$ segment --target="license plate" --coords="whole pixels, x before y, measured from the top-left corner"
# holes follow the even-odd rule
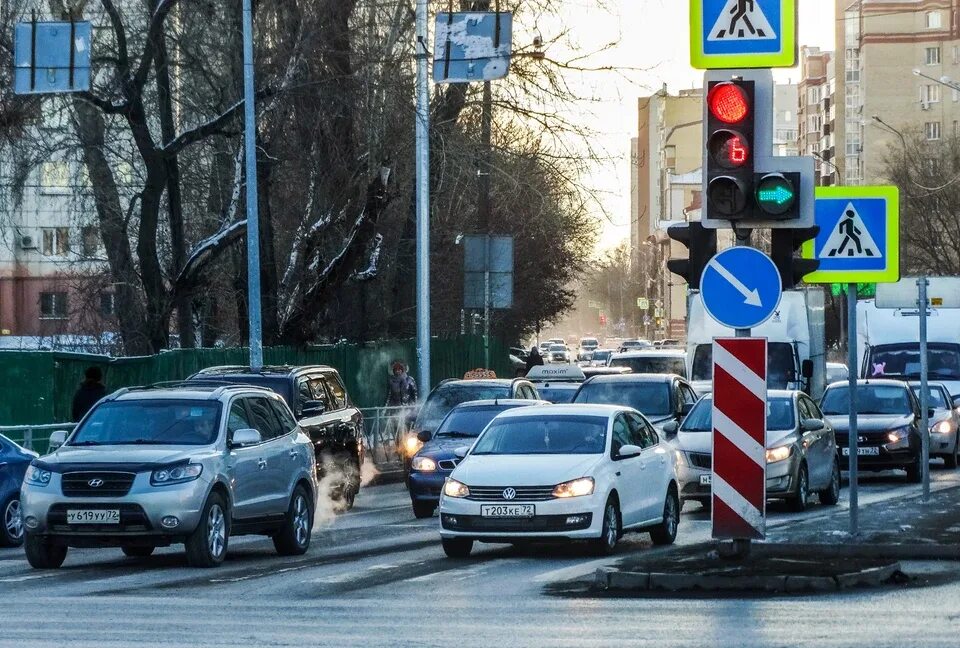
[[[858,447],[857,454],[859,456],[879,456],[879,447]],[[850,456],[850,448],[844,447],[842,450],[842,456]]]
[[[700,485],[712,485],[712,474],[704,474],[699,477],[699,481]]]
[[[481,508],[481,517],[490,518],[531,518],[535,516],[535,505],[483,505]]]
[[[120,510],[98,510],[67,510],[67,522],[70,524],[120,524]]]

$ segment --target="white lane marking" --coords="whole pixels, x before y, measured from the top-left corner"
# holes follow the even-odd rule
[[[52,577],[57,575],[57,572],[49,572],[51,573],[36,574],[14,577],[6,577],[0,578],[0,582],[7,583],[15,583]]]

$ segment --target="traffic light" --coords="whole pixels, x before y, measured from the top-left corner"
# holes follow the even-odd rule
[[[690,222],[685,224],[680,224],[669,227],[667,231],[669,237],[687,247],[689,251],[689,257],[685,259],[671,259],[667,261],[667,266],[670,271],[685,279],[691,289],[699,290],[702,275],[708,263],[717,252],[717,230],[705,229],[700,222]]]
[[[800,201],[798,197],[801,184],[801,173],[767,173],[765,174],[756,174],[755,179],[756,190],[755,195],[757,210],[756,218],[766,220],[796,220],[800,218]]]
[[[753,196],[755,183],[754,144],[754,108],[755,86],[753,81],[736,80],[708,83],[707,106],[707,157],[706,161],[708,214],[711,219],[739,220],[752,218],[756,201]]]
[[[790,290],[796,287],[802,281],[803,277],[819,269],[820,262],[816,260],[797,258],[795,255],[806,241],[813,239],[820,233],[820,226],[815,227],[792,229],[772,229],[772,237],[771,256],[780,273],[783,290]]]

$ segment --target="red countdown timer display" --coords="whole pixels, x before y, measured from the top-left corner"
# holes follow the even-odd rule
[[[739,133],[728,130],[721,130],[713,134],[709,143],[710,155],[717,164],[726,169],[734,169],[744,166],[750,159],[751,151],[745,137]]]

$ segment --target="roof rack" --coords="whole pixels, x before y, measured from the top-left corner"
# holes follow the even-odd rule
[[[116,400],[121,396],[131,392],[144,392],[154,390],[185,388],[192,388],[198,391],[204,390],[204,388],[211,389],[209,399],[217,399],[225,392],[232,389],[250,389],[260,391],[265,391],[273,393],[270,389],[254,385],[227,381],[205,380],[194,380],[186,379],[177,381],[163,381],[147,385],[126,387],[118,389],[106,398],[111,401]]]

